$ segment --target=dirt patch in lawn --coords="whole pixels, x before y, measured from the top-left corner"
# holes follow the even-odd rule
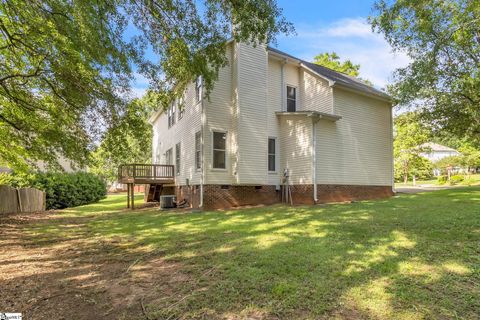
[[[0,312],[22,312],[25,319],[149,319],[148,305],[157,303],[160,298],[175,295],[175,289],[183,283],[191,281],[189,275],[182,273],[179,265],[174,262],[167,262],[163,257],[161,252],[142,252],[123,246],[121,240],[100,241],[87,233],[86,228],[81,228],[85,218],[63,218],[50,214],[28,214],[16,215],[0,218],[0,283],[2,295],[0,302]],[[72,225],[76,231],[66,237],[41,238],[31,235],[32,226],[50,226],[53,220],[60,220],[62,224],[52,223],[67,228]]]

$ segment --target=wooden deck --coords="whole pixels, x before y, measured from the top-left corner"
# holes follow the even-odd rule
[[[121,165],[118,170],[118,182],[126,184],[173,184],[175,180],[174,177],[174,166],[172,165],[141,164],[128,164],[126,165]]]
[[[173,165],[138,164],[127,164],[125,165],[121,165],[118,169],[118,182],[127,184],[128,188],[127,195],[127,208],[135,209],[134,198],[134,188],[135,184],[144,184],[155,185],[155,191],[158,187],[163,188],[163,184],[175,184],[174,175],[175,171]]]

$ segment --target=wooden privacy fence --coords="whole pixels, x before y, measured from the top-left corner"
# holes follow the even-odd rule
[[[21,213],[41,211],[45,211],[46,201],[46,196],[45,192],[32,188],[22,188],[18,189],[5,185],[0,185],[0,214],[13,213]]]

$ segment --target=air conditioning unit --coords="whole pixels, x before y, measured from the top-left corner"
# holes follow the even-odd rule
[[[176,206],[175,204],[176,200],[176,196],[174,195],[164,195],[160,196],[160,209],[164,209],[175,208]]]

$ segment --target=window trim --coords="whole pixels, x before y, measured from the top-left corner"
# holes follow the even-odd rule
[[[164,156],[165,154],[165,164],[168,165],[172,165],[173,159],[172,160],[173,154],[173,149],[171,146],[170,148],[166,150]],[[170,156],[170,160],[172,161],[166,161],[168,160],[167,155],[168,153]]]
[[[278,173],[278,164],[277,166],[278,150],[277,137],[269,136],[267,139],[267,169],[268,173],[274,174]],[[274,156],[274,162],[275,170],[271,171],[269,167],[269,159],[270,155],[272,155]],[[274,140],[274,145],[275,149],[273,154],[272,154],[269,152],[269,148],[270,140]]]
[[[176,122],[175,108],[176,108],[175,102],[173,102],[169,107],[167,110],[167,116],[168,128],[171,128]]]
[[[181,163],[181,142],[177,142],[179,143],[175,144],[175,171],[177,176],[180,175],[181,169],[180,171]]]
[[[201,131],[197,131],[195,134],[195,155],[194,153],[195,161],[195,170],[197,171],[201,171],[202,165],[202,136]],[[198,147],[198,151],[197,148],[197,135],[199,139]],[[199,153],[198,162],[197,164],[197,152]]]
[[[228,166],[228,164],[229,166],[227,152],[228,154],[228,131],[219,129],[212,129],[211,132],[211,157],[212,155],[211,162],[211,170],[214,171],[227,171]],[[220,149],[215,149],[214,146],[214,133],[224,133],[225,135],[225,150],[224,148],[225,156],[225,168],[215,168],[214,165],[214,151],[217,150],[222,150]]]
[[[299,93],[298,86],[289,84],[285,84],[285,98],[284,96],[285,102],[285,107],[287,112],[297,112],[298,110]],[[295,111],[288,111],[288,100],[289,102],[288,93],[288,87],[294,88],[295,90]]]
[[[203,98],[203,80],[202,76],[198,76],[195,81],[195,96],[196,102],[197,104],[201,102]]]
[[[177,102],[178,108],[178,120],[176,121],[180,121],[183,117],[185,112],[185,104],[184,102],[185,100],[183,96],[179,98],[178,98]]]

